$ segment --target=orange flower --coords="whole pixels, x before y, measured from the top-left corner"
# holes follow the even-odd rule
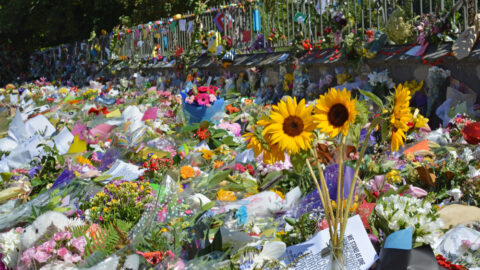
[[[224,163],[224,162],[219,160],[215,160],[214,163],[214,169],[216,170],[220,168]]]
[[[244,102],[245,105],[248,105],[253,103],[253,99],[245,99]]]
[[[239,108],[234,107],[230,104],[229,103],[226,107],[226,112],[227,110],[228,114],[232,114],[238,112],[239,110]]]
[[[184,179],[186,179],[190,178],[194,176],[194,169],[190,166],[182,166],[180,170],[181,177]]]

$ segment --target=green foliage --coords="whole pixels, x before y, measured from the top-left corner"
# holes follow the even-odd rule
[[[64,207],[60,207],[57,205],[61,204],[62,197],[63,196],[59,195],[59,192],[58,188],[50,194],[50,198],[47,204],[43,206],[39,206],[33,205],[32,208],[32,213],[30,217],[30,222],[32,222],[38,217],[44,213],[48,212],[49,211],[54,211],[58,212],[63,213],[69,210],[70,210],[70,208]]]
[[[86,267],[90,267],[96,264],[103,259],[108,256],[112,254],[123,247],[129,243],[128,232],[132,226],[132,223],[121,220],[115,220],[114,222],[104,225],[103,228],[98,230],[96,235],[91,237],[90,238],[86,237],[87,243],[85,247],[85,258],[86,256],[85,265]],[[77,231],[74,233],[80,233],[83,228],[82,227],[78,227],[73,229]]]
[[[42,147],[47,154],[43,156],[38,160],[33,162],[33,166],[40,166],[41,168],[39,172],[36,176],[31,179],[32,190],[30,194],[33,197],[46,190],[49,184],[53,184],[63,170],[63,166],[65,162],[65,158],[59,154],[58,150],[54,146],[53,148],[47,145],[41,145],[38,147]]]
[[[278,237],[289,246],[304,242],[311,238],[318,230],[318,221],[314,218],[312,218],[310,213],[304,213],[298,220],[291,218],[285,218],[285,220],[289,225],[293,226],[293,229],[287,232],[283,232],[277,233]]]

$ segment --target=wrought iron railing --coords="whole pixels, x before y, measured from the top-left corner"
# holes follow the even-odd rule
[[[275,50],[281,50],[291,46],[296,36],[301,32],[304,38],[309,40],[312,45],[322,40],[325,34],[325,29],[330,26],[333,9],[342,12],[348,19],[347,30],[363,34],[368,29],[384,29],[392,11],[401,6],[404,10],[408,20],[426,13],[451,11],[454,23],[458,27],[455,31],[460,32],[474,23],[474,18],[478,11],[478,0],[345,0],[341,1],[323,0],[280,0],[244,1],[240,3],[226,2],[221,6],[213,7],[200,15],[201,25],[205,31],[219,31],[216,21],[217,14],[223,13],[223,23],[225,27],[221,35],[231,37],[233,45],[237,50],[244,53],[251,52],[252,44],[255,40],[259,41],[256,48],[264,51]],[[54,63],[59,59],[77,61],[83,57],[88,61],[92,60],[104,62],[114,59],[122,59],[127,58],[140,60],[150,58],[154,49],[158,47],[158,53],[163,56],[173,54],[180,48],[186,50],[194,41],[189,27],[194,18],[191,14],[180,18],[163,18],[157,21],[137,26],[116,34],[97,38],[89,42],[85,41],[53,48],[34,54],[32,65],[44,65],[43,70],[53,69],[51,73],[55,73],[59,65]],[[112,39],[120,39],[116,46],[111,47]],[[264,42],[260,42],[263,36]]]

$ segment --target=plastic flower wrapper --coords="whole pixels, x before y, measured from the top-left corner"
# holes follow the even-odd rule
[[[372,88],[372,92],[376,95],[380,97],[383,97],[387,95],[390,89],[392,89],[395,85],[392,80],[388,75],[388,70],[383,70],[385,71],[378,72],[374,71],[368,75],[368,79],[369,79],[368,83]]]
[[[372,220],[376,228],[381,230],[386,235],[396,231],[410,227],[414,228],[413,238],[414,246],[420,246],[424,244],[428,244],[433,245],[440,235],[443,227],[443,222],[438,216],[436,212],[436,208],[426,201],[406,196],[393,195],[384,198],[377,202]]]
[[[20,235],[22,228],[19,228],[19,230],[15,229],[12,229],[6,232],[0,234],[0,254],[2,254],[1,260],[7,267],[12,268],[14,267],[18,259],[18,255],[19,255],[17,250],[20,246]]]
[[[434,105],[439,102],[438,98],[440,97],[439,95],[447,85],[448,81],[447,80],[450,76],[450,71],[442,69],[436,66],[429,68],[428,73],[426,80],[426,83],[428,87],[427,95],[429,99],[428,102],[427,112],[426,117],[430,116],[433,112]]]

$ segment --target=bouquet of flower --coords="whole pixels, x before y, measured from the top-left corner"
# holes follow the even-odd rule
[[[426,244],[433,244],[439,237],[443,226],[443,222],[438,216],[436,212],[436,208],[432,206],[429,202],[412,197],[396,195],[385,197],[376,204],[373,217],[376,228],[379,228],[387,235],[396,231],[412,227],[414,228],[413,235],[413,242],[416,247]]]
[[[138,182],[118,181],[113,181],[106,185],[103,190],[99,192],[84,205],[83,208],[91,220],[98,222],[98,221],[106,223],[113,222],[118,219],[134,223],[138,222],[144,210],[146,204],[152,202],[154,198],[152,189],[148,182]]]
[[[63,261],[73,268],[74,264],[82,260],[87,242],[84,236],[76,237],[78,238],[73,237],[72,233],[68,231],[62,231],[57,233],[47,241],[36,247],[29,248],[23,252],[20,259],[21,263],[20,267],[17,269],[28,269],[32,267],[38,268],[51,262],[58,261]]]
[[[194,84],[193,88],[187,91],[181,92],[181,96],[184,101],[183,107],[190,124],[197,123],[204,121],[209,121],[218,122],[222,116],[217,114],[224,111],[224,102],[223,98],[218,98],[219,91],[217,87],[213,86],[202,86],[197,88]]]

